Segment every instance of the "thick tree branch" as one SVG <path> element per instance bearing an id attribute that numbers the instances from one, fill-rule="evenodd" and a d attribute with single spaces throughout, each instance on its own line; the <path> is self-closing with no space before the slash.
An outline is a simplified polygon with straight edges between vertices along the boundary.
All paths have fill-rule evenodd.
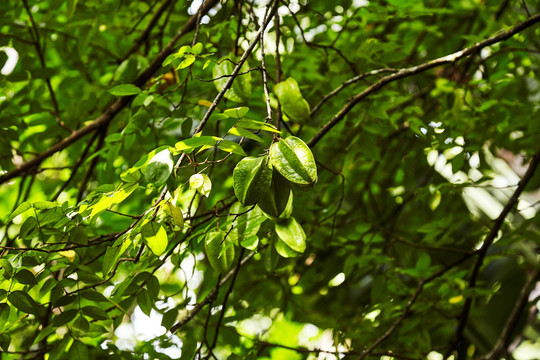
<path id="1" fill-rule="evenodd" d="M 388 84 L 398 80 L 404 78 L 419 74 L 433 68 L 454 62 L 467 57 L 476 53 L 483 48 L 501 42 L 526 29 L 540 22 L 540 13 L 533 16 L 509 29 L 504 31 L 499 34 L 477 43 L 472 46 L 446 56 L 432 60 L 423 64 L 416 66 L 402 69 L 397 72 L 382 78 L 377 82 L 350 99 L 340 111 L 328 122 L 309 140 L 308 145 L 313 148 L 323 136 L 327 133 L 349 113 L 355 105 L 365 98 L 381 89 Z"/>
<path id="2" fill-rule="evenodd" d="M 12 179 L 22 175 L 32 168 L 37 166 L 43 161 L 52 155 L 66 148 L 86 135 L 107 124 L 125 107 L 130 103 L 133 97 L 123 97 L 118 99 L 97 118 L 88 125 L 74 132 L 66 138 L 51 147 L 35 157 L 16 168 L 0 176 L 0 185 Z M 144 85 L 161 66 L 166 57 L 172 53 L 174 47 L 180 38 L 187 33 L 195 29 L 196 23 L 197 15 L 193 15 L 159 54 L 154 59 L 151 63 L 141 74 L 133 84 L 140 86 Z M 220 0 L 209 0 L 204 3 L 203 13 L 207 12 Z"/>

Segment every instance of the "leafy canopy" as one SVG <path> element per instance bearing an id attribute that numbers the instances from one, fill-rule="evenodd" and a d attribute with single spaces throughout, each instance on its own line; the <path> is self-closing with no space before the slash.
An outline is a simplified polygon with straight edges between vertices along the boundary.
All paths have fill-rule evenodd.
<path id="1" fill-rule="evenodd" d="M 538 358 L 540 348 L 535 286 L 540 278 L 537 252 L 540 236 L 537 222 L 540 100 L 540 5 L 533 1 L 350 1 L 267 0 L 143 1 L 10 0 L 0 2 L 0 355 L 1 359 L 368 359 L 459 359 Z"/>

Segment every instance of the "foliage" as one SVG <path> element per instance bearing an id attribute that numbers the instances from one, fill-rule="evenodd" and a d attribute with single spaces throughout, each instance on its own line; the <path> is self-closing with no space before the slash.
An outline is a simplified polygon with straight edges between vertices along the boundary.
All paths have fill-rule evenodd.
<path id="1" fill-rule="evenodd" d="M 539 320 L 536 312 L 540 233 L 537 221 L 540 118 L 540 4 L 532 1 L 446 1 L 272 0 L 138 1 L 14 0 L 0 2 L 1 90 L 0 101 L 0 358 L 4 359 L 173 359 L 305 359 L 328 358 L 435 359 L 452 356 L 457 359 L 539 358 Z"/>

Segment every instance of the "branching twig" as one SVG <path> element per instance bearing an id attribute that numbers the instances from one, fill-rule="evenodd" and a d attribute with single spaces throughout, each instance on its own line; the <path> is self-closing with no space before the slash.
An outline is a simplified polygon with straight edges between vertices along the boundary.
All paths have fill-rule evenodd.
<path id="1" fill-rule="evenodd" d="M 128 51 L 118 62 L 121 62 L 128 58 L 131 54 L 135 53 L 142 44 L 148 39 L 149 35 L 153 28 L 154 28 L 165 11 L 174 0 L 165 0 L 156 11 L 146 27 L 142 32 Z"/>

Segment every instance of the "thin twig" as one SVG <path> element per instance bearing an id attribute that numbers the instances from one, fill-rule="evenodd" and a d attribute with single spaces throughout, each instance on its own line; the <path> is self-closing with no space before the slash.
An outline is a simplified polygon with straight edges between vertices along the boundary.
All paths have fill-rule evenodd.
<path id="1" fill-rule="evenodd" d="M 127 59 L 131 54 L 135 53 L 142 44 L 148 39 L 149 35 L 153 28 L 154 28 L 165 11 L 174 0 L 165 0 L 156 11 L 146 27 L 142 32 L 140 36 L 136 39 L 134 43 L 128 51 L 118 62 L 121 62 Z"/>
<path id="2" fill-rule="evenodd" d="M 236 267 L 226 274 L 219 283 L 219 284 L 214 287 L 203 300 L 195 305 L 191 311 L 187 313 L 188 314 L 168 330 L 173 334 L 177 331 L 183 326 L 193 319 L 197 313 L 201 311 L 205 306 L 215 299 L 218 293 L 220 287 L 221 287 L 228 282 L 228 280 L 232 278 L 236 272 Z M 244 257 L 241 262 L 241 267 L 254 256 L 256 252 L 252 252 Z"/>
<path id="3" fill-rule="evenodd" d="M 27 0 L 23 0 L 23 4 L 32 25 L 34 41 L 34 45 L 36 49 L 40 62 L 42 68 L 45 69 L 46 65 L 44 54 L 41 45 L 41 41 L 38 27 L 33 16 Z M 45 79 L 51 100 L 53 104 L 54 112 L 55 119 L 58 125 L 70 133 L 74 132 L 60 119 L 60 112 L 56 96 L 51 84 L 50 79 L 47 75 Z"/>

